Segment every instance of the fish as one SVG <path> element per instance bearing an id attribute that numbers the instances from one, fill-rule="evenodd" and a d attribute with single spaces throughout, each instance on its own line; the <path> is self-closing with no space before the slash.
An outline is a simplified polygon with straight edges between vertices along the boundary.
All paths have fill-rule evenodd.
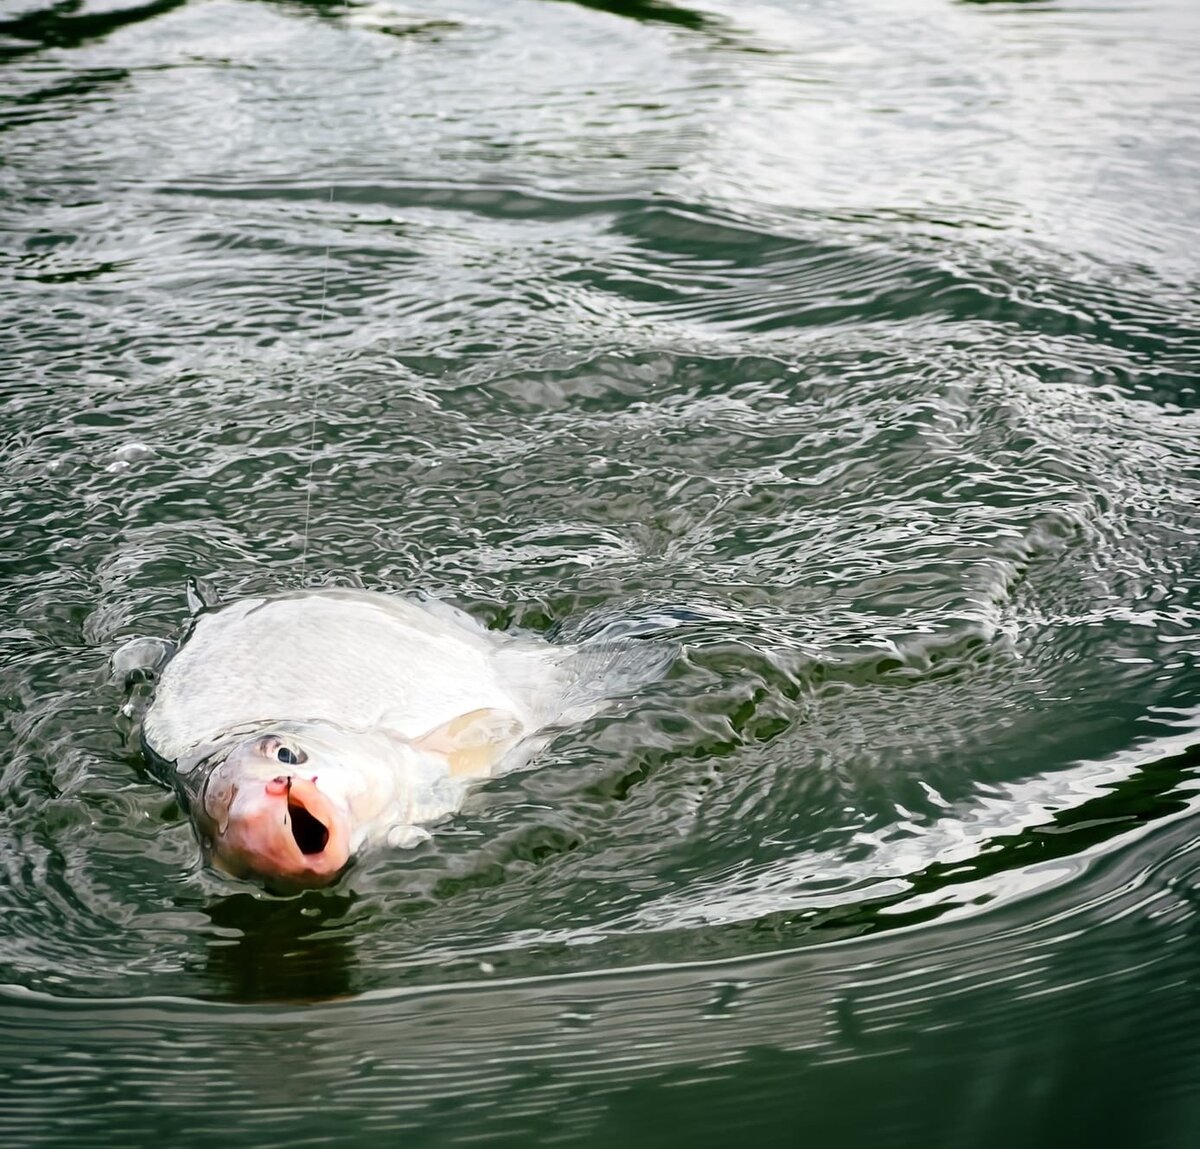
<path id="1" fill-rule="evenodd" d="M 179 644 L 157 643 L 151 699 L 141 715 L 140 744 L 148 764 L 175 788 L 190 817 L 205 861 L 231 877 L 254 881 L 279 892 L 332 885 L 366 852 L 379 846 L 410 847 L 430 836 L 426 827 L 452 815 L 478 781 L 527 764 L 559 729 L 585 720 L 618 697 L 632 695 L 665 675 L 676 654 L 671 644 L 634 638 L 557 645 L 540 636 L 493 631 L 442 599 L 352 589 L 328 588 L 284 591 L 199 610 Z"/>

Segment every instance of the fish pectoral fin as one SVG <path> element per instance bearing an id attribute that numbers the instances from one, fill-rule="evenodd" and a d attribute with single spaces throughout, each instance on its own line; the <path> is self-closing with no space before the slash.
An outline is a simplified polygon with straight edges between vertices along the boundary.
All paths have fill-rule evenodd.
<path id="1" fill-rule="evenodd" d="M 480 776 L 488 774 L 495 765 L 525 734 L 524 726 L 516 716 L 504 710 L 483 708 L 458 716 L 413 740 L 413 745 L 423 751 L 440 755 L 447 759 L 451 776 Z"/>

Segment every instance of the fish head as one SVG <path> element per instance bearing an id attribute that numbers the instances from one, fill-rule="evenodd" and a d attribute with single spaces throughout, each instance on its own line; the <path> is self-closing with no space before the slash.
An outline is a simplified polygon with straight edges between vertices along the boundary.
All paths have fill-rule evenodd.
<path id="1" fill-rule="evenodd" d="M 372 762 L 355 762 L 345 747 L 307 731 L 262 733 L 234 743 L 212 766 L 191 809 L 205 854 L 217 868 L 233 876 L 258 880 L 273 888 L 310 888 L 330 885 L 342 875 L 363 835 L 365 806 L 378 805 L 368 800 L 379 790 Z"/>
<path id="2" fill-rule="evenodd" d="M 459 715 L 412 740 L 385 722 L 368 730 L 346 728 L 323 721 L 278 724 L 268 731 L 241 730 L 200 747 L 177 765 L 179 782 L 205 855 L 215 867 L 233 876 L 255 880 L 276 891 L 327 886 L 338 880 L 360 848 L 372 842 L 411 846 L 429 835 L 418 826 L 456 810 L 472 778 L 487 777 L 497 761 L 521 739 L 524 729 L 518 718 L 506 712 L 485 708 Z"/>

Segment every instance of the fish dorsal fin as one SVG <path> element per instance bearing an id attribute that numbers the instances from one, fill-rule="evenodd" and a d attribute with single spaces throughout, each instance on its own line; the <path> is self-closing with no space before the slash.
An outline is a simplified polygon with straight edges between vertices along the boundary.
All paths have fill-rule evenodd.
<path id="1" fill-rule="evenodd" d="M 458 716 L 413 740 L 413 744 L 418 750 L 443 756 L 449 764 L 451 776 L 485 776 L 520 739 L 526 731 L 517 717 L 508 711 L 490 708 L 481 708 Z"/>

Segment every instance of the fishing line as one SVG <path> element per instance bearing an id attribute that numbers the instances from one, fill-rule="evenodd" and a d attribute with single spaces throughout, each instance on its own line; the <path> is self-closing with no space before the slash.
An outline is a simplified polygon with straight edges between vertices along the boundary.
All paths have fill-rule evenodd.
<path id="1" fill-rule="evenodd" d="M 320 380 L 318 376 L 312 389 L 308 453 L 308 466 L 305 485 L 306 491 L 302 547 L 299 581 L 303 586 L 306 570 L 313 483 L 316 454 L 316 438 L 318 403 L 320 395 Z M 331 244 L 327 242 L 324 253 L 322 271 L 321 297 L 318 322 L 319 340 L 324 340 L 324 323 L 326 307 L 329 261 Z M 333 205 L 335 185 L 330 184 L 328 204 Z"/>
<path id="2" fill-rule="evenodd" d="M 308 454 L 308 465 L 305 483 L 306 492 L 299 581 L 301 587 L 305 579 L 310 528 L 313 479 L 316 457 L 316 441 L 318 406 L 321 392 L 321 385 L 319 376 L 312 386 Z M 322 267 L 321 296 L 318 325 L 318 342 L 323 343 L 326 338 L 324 329 L 331 244 L 328 240 L 324 252 Z M 343 0 L 340 17 L 344 22 L 350 16 L 350 0 Z M 330 182 L 328 205 L 333 206 L 336 183 Z"/>

